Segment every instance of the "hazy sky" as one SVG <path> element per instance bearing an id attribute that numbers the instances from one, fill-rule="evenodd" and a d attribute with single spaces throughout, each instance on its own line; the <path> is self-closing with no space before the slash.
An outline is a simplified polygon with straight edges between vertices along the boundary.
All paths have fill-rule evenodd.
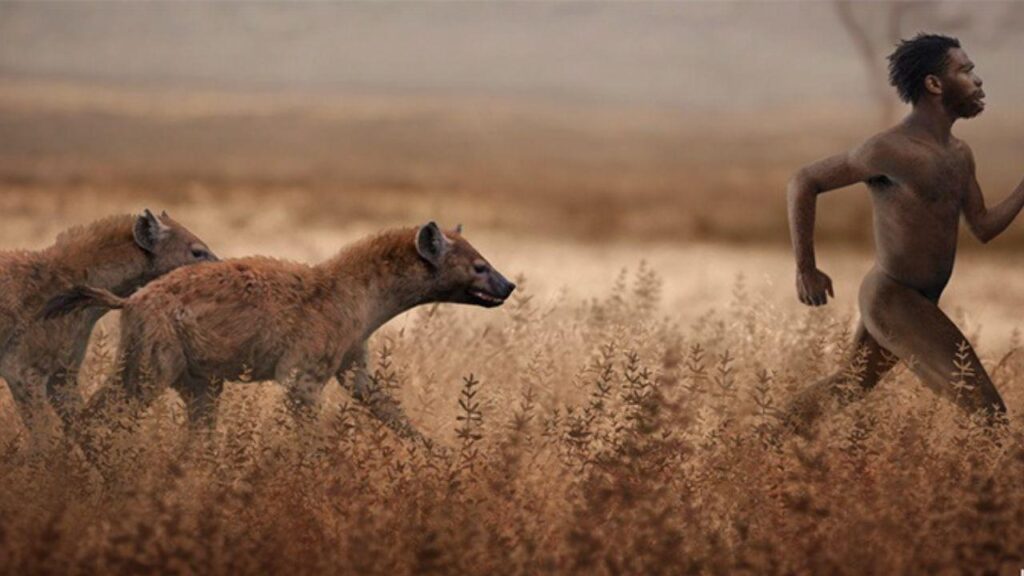
<path id="1" fill-rule="evenodd" d="M 575 3 L 207 3 L 37 2 L 0 4 L 0 75 L 213 87 L 305 90 L 384 89 L 504 93 L 707 107 L 741 107 L 797 102 L 810 98 L 865 100 L 865 71 L 830 2 Z M 915 8 L 903 27 L 908 31 L 936 27 L 935 21 L 972 17 L 970 28 L 957 30 L 976 62 L 994 100 L 1024 94 L 1024 75 L 1014 74 L 1013 55 L 1024 52 L 1024 35 L 1008 31 L 1024 29 L 1024 18 L 1012 3 L 946 3 Z M 873 33 L 884 30 L 885 4 L 869 2 L 856 7 Z M 991 42 L 998 23 L 1008 27 L 1000 44 Z"/>

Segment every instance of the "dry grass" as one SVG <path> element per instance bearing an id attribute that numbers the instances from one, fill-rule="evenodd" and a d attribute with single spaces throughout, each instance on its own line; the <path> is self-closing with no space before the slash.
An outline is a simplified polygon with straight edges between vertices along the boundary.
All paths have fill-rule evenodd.
<path id="1" fill-rule="evenodd" d="M 39 247 L 64 227 L 120 211 L 166 208 L 225 257 L 257 253 L 318 261 L 352 238 L 388 225 L 464 221 L 469 239 L 505 273 L 526 275 L 512 301 L 495 311 L 443 306 L 420 309 L 387 325 L 372 341 L 376 382 L 397 394 L 414 423 L 451 450 L 448 456 L 434 456 L 393 436 L 332 383 L 315 433 L 294 430 L 274 384 L 229 384 L 219 426 L 210 443 L 187 442 L 181 404 L 173 394 L 112 439 L 104 454 L 105 478 L 71 445 L 36 454 L 27 449 L 9 395 L 0 391 L 0 573 L 241 573 L 921 574 L 1016 573 L 1024 564 L 1024 420 L 1024 353 L 1006 354 L 1022 345 L 1016 328 L 1024 277 L 1009 258 L 963 255 L 944 304 L 983 356 L 1011 411 L 1010 431 L 998 446 L 962 414 L 927 391 L 900 367 L 868 399 L 826 420 L 816 440 L 774 438 L 777 411 L 797 390 L 839 367 L 849 342 L 857 281 L 871 263 L 868 253 L 821 246 L 818 259 L 835 280 L 839 299 L 825 310 L 796 307 L 780 190 L 795 165 L 856 141 L 861 121 L 827 113 L 702 120 L 667 111 L 503 107 L 499 101 L 418 103 L 353 97 L 311 113 L 306 101 L 269 105 L 263 100 L 128 95 L 7 86 L 0 93 L 0 206 L 0 248 Z M 821 235 L 857 241 L 867 238 L 867 202 L 855 194 L 822 202 Z M 116 314 L 102 320 L 80 380 L 87 394 L 111 371 Z M 1010 124 L 979 139 L 1000 186 L 1017 177 L 1010 158 L 1021 144 Z M 687 239 L 762 240 L 742 247 L 687 243 Z"/>
<path id="2" fill-rule="evenodd" d="M 836 368 L 849 340 L 848 322 L 821 311 L 796 315 L 780 311 L 736 283 L 727 306 L 683 328 L 659 317 L 662 283 L 657 273 L 643 265 L 613 283 L 601 298 L 585 301 L 535 297 L 528 278 L 510 303 L 491 314 L 447 305 L 420 309 L 399 329 L 386 329 L 373 340 L 375 381 L 395 390 L 417 425 L 452 449 L 449 457 L 433 456 L 396 438 L 332 384 L 317 430 L 302 434 L 289 424 L 276 385 L 237 384 L 228 389 L 216 435 L 209 444 L 185 442 L 180 402 L 171 397 L 152 411 L 133 434 L 121 434 L 108 448 L 106 482 L 72 450 L 32 455 L 18 446 L 16 422 L 6 410 L 0 465 L 0 571 L 7 573 L 457 573 L 488 574 L 867 573 L 1011 573 L 1024 562 L 1024 502 L 1018 484 L 1024 473 L 1023 426 L 1016 416 L 1000 448 L 959 412 L 925 391 L 901 368 L 866 401 L 827 420 L 816 440 L 776 439 L 771 433 L 777 409 L 800 387 Z M 997 369 L 1012 415 L 1024 409 L 1018 384 L 1024 376 L 1024 356 L 1015 355 Z M 98 337 L 82 378 L 93 389 L 110 369 L 110 334 Z"/>

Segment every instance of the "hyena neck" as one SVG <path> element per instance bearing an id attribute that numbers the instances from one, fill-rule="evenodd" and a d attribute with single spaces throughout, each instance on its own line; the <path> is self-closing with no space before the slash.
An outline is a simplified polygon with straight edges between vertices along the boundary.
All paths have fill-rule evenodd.
<path id="1" fill-rule="evenodd" d="M 335 301 L 339 312 L 355 321 L 362 336 L 368 336 L 383 324 L 403 312 L 433 299 L 428 272 L 414 246 L 416 229 L 408 228 L 387 231 L 356 243 L 344 249 L 333 258 L 320 266 L 327 277 L 328 297 Z"/>
<path id="2" fill-rule="evenodd" d="M 127 295 L 149 280 L 149 259 L 132 237 L 136 217 L 128 214 L 103 219 L 88 225 L 70 229 L 59 235 L 55 243 L 44 251 L 48 259 L 71 284 L 81 284 L 112 291 L 120 295 Z"/>

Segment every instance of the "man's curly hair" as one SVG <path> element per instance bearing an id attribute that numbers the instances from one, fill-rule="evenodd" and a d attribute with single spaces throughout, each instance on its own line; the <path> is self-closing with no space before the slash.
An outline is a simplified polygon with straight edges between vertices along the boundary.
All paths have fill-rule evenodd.
<path id="1" fill-rule="evenodd" d="M 943 73 L 949 61 L 948 51 L 952 48 L 960 48 L 960 41 L 956 38 L 935 34 L 920 33 L 910 40 L 901 40 L 893 53 L 888 56 L 889 64 L 889 81 L 897 90 L 901 100 L 911 104 L 916 103 L 924 91 L 924 79 L 929 75 L 939 75 Z"/>

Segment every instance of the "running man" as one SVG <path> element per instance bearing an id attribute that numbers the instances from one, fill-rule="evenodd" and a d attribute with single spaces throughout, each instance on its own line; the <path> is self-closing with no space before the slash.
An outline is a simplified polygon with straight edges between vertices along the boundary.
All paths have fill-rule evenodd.
<path id="1" fill-rule="evenodd" d="M 807 433 L 832 397 L 844 405 L 874 387 L 882 376 L 901 359 L 932 389 L 972 413 L 982 414 L 989 423 L 1004 420 L 1007 407 L 963 334 L 937 305 L 954 265 L 960 214 L 972 232 L 983 244 L 1003 232 L 1024 205 L 1024 180 L 1002 203 L 987 209 L 975 173 L 975 161 L 969 145 L 952 135 L 953 122 L 979 115 L 985 107 L 981 79 L 957 39 L 934 34 L 923 34 L 901 42 L 889 58 L 889 76 L 902 101 L 912 104 L 912 110 L 901 123 L 874 136 L 853 150 L 818 161 L 800 169 L 789 184 L 787 193 L 789 222 L 797 266 L 796 287 L 801 303 L 821 307 L 833 293 L 831 278 L 817 268 L 813 242 L 816 195 L 864 181 L 872 197 L 876 264 L 864 279 L 859 292 L 860 320 L 856 331 L 852 359 L 863 371 L 857 376 L 849 367 L 801 392 L 788 409 L 787 421 L 797 432 Z M 966 352 L 973 374 L 966 378 L 966 386 L 954 384 L 954 358 L 958 351 Z"/>

